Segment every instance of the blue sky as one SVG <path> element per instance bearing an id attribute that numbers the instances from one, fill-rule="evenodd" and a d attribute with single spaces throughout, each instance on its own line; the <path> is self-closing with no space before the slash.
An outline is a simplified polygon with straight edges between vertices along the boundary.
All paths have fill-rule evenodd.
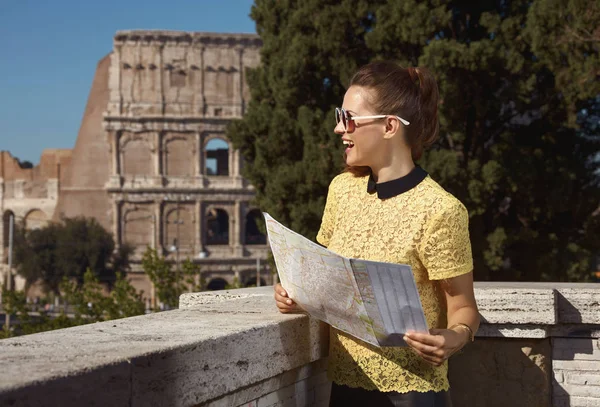
<path id="1" fill-rule="evenodd" d="M 83 0 L 0 0 L 0 120 L 0 150 L 9 150 L 13 156 L 38 164 L 42 150 L 48 148 L 73 148 L 95 71 L 97 62 L 112 50 L 112 39 L 117 30 L 134 29 L 161 29 L 190 31 L 255 33 L 255 25 L 249 16 L 253 0 L 119 0 L 88 1 Z"/>

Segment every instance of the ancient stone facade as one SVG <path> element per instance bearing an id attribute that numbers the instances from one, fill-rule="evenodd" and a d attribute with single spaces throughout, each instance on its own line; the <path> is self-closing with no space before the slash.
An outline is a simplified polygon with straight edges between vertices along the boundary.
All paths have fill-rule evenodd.
<path id="1" fill-rule="evenodd" d="M 0 212 L 2 216 L 2 232 L 0 236 L 0 273 L 2 281 L 6 279 L 8 268 L 9 224 L 11 216 L 14 220 L 15 225 L 22 225 L 30 229 L 44 226 L 52 219 L 58 199 L 61 180 L 65 170 L 69 165 L 71 157 L 71 150 L 44 150 L 38 165 L 32 168 L 23 168 L 20 162 L 7 151 L 0 151 Z M 22 288 L 24 281 L 16 278 L 17 288 Z"/>
<path id="2" fill-rule="evenodd" d="M 135 247 L 134 260 L 139 261 L 147 245 L 156 248 L 170 260 L 180 262 L 187 258 L 199 263 L 210 288 L 219 288 L 237 279 L 243 285 L 257 284 L 257 263 L 262 264 L 260 278 L 264 284 L 272 281 L 264 266 L 268 250 L 265 238 L 255 226 L 261 212 L 250 203 L 254 195 L 253 187 L 239 174 L 242 164 L 239 152 L 234 150 L 225 133 L 227 123 L 243 115 L 249 97 L 245 69 L 258 65 L 261 42 L 258 36 L 249 34 L 219 34 L 158 31 L 120 31 L 115 35 L 113 52 L 99 63 L 75 148 L 73 162 L 61 187 L 60 200 L 55 216 L 94 216 L 113 233 L 118 244 L 127 243 Z M 148 294 L 152 291 L 144 273 L 132 273 L 134 284 Z"/>
<path id="3" fill-rule="evenodd" d="M 148 245 L 158 248 L 170 258 L 190 258 L 203 263 L 205 279 L 231 282 L 234 275 L 244 284 L 256 283 L 256 258 L 266 257 L 265 239 L 256 233 L 255 220 L 261 213 L 250 205 L 254 190 L 240 175 L 240 154 L 234 150 L 225 136 L 225 126 L 233 119 L 241 117 L 249 97 L 244 70 L 259 64 L 260 39 L 252 35 L 214 35 L 198 33 L 148 32 L 118 32 L 115 38 L 109 76 L 109 102 L 104 117 L 103 126 L 110 144 L 112 166 L 106 188 L 112 204 L 113 220 L 112 229 L 120 241 L 135 245 L 138 256 Z M 219 283 L 212 281 L 216 289 Z"/>
<path id="4" fill-rule="evenodd" d="M 159 31 L 122 31 L 115 34 L 113 51 L 99 62 L 74 150 L 45 150 L 38 167 L 25 169 L 7 152 L 2 152 L 0 167 L 0 209 L 4 220 L 0 246 L 3 268 L 6 268 L 7 253 L 8 219 L 13 213 L 17 222 L 24 221 L 28 227 L 36 227 L 61 217 L 92 216 L 114 234 L 117 244 L 131 244 L 134 248 L 132 281 L 150 297 L 153 288 L 138 264 L 147 246 L 153 247 L 176 264 L 188 259 L 201 264 L 202 273 L 211 288 L 220 288 L 237 280 L 242 285 L 272 283 L 265 261 L 268 251 L 265 238 L 258 230 L 256 221 L 262 214 L 251 203 L 254 193 L 253 188 L 240 174 L 242 162 L 239 152 L 234 150 L 225 133 L 226 127 L 231 120 L 241 118 L 249 98 L 245 68 L 258 66 L 261 42 L 258 36 L 249 34 L 220 34 Z"/>

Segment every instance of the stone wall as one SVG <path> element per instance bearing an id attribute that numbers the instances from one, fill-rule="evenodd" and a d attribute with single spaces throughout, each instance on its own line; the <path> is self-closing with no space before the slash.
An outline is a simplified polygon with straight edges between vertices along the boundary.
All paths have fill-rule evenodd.
<path id="1" fill-rule="evenodd" d="M 0 212 L 2 220 L 0 238 L 0 279 L 3 283 L 8 275 L 9 222 L 12 215 L 16 226 L 23 225 L 29 229 L 46 226 L 51 220 L 57 204 L 60 185 L 64 180 L 64 174 L 70 163 L 72 150 L 47 149 L 42 152 L 39 164 L 31 168 L 22 168 L 16 158 L 6 151 L 0 151 Z M 24 285 L 24 279 L 16 277 L 16 287 L 22 289 Z"/>
<path id="2" fill-rule="evenodd" d="M 161 313 L 94 324 L 0 341 L 0 405 L 27 406 L 43 405 L 180 406 L 327 406 L 330 385 L 326 378 L 328 327 L 303 315 L 283 315 L 278 312 L 272 299 L 272 287 L 250 289 L 184 294 L 180 299 L 180 309 Z M 600 406 L 600 358 L 600 286 L 592 284 L 476 284 L 476 295 L 483 321 L 475 342 L 450 359 L 450 379 L 454 405 L 458 407 L 489 406 Z"/>
<path id="3" fill-rule="evenodd" d="M 118 31 L 113 40 L 113 51 L 99 62 L 75 148 L 73 162 L 64 184 L 55 217 L 82 215 L 94 217 L 113 234 L 118 245 L 127 244 L 134 246 L 133 271 L 137 273 L 142 254 L 148 246 L 155 248 L 170 261 L 189 259 L 202 265 L 205 277 L 221 285 L 237 281 L 242 284 L 251 284 L 256 281 L 256 260 L 268 257 L 264 238 L 250 232 L 261 213 L 252 204 L 255 189 L 240 175 L 241 157 L 224 134 L 230 120 L 241 118 L 249 98 L 246 69 L 259 65 L 261 40 L 254 34 L 222 34 L 148 30 Z M 147 289 L 149 283 L 141 273 L 135 279 L 137 289 Z M 262 284 L 271 282 L 270 274 L 263 268 Z"/>

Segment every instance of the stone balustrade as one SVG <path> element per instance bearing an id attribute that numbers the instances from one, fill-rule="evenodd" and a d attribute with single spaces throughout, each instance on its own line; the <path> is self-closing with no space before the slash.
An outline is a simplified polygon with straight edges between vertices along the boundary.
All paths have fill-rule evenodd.
<path id="1" fill-rule="evenodd" d="M 326 377 L 328 327 L 303 315 L 282 315 L 274 306 L 271 286 L 249 289 L 183 294 L 177 310 L 0 340 L 0 406 L 6 406 L 242 406 L 327 406 L 330 385 Z M 483 322 L 476 341 L 450 360 L 450 377 L 454 406 L 600 406 L 600 284 L 478 283 L 475 289 Z"/>

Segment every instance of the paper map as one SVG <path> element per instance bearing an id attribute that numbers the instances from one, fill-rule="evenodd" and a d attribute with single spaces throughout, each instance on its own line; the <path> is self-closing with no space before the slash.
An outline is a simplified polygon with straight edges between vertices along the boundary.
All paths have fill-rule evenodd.
<path id="1" fill-rule="evenodd" d="M 273 253 L 280 281 L 290 297 L 312 316 L 329 324 L 335 328 L 375 346 L 406 346 L 402 338 L 405 331 L 429 332 L 410 265 L 376 262 L 343 257 L 311 241 L 280 224 L 268 214 L 264 212 L 270 246 Z"/>

